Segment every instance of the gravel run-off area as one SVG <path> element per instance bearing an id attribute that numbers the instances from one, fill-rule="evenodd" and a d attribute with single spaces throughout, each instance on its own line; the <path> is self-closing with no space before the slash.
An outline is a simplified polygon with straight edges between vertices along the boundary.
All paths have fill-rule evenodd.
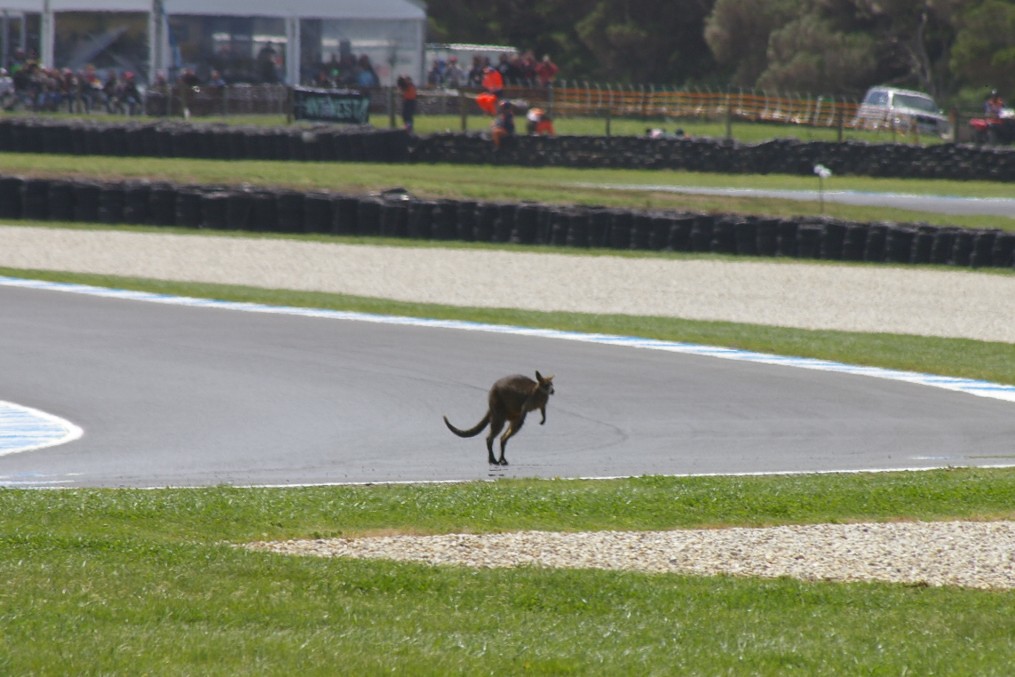
<path id="1" fill-rule="evenodd" d="M 0 226 L 0 266 L 336 293 L 447 305 L 681 317 L 801 328 L 909 334 L 1015 343 L 1015 275 L 960 270 L 703 258 L 626 257 L 428 247 L 387 247 L 292 240 Z M 559 533 L 531 532 L 483 535 L 404 536 L 250 544 L 250 548 L 290 554 L 383 558 L 484 567 L 533 566 L 589 567 L 660 572 L 798 577 L 810 580 L 872 580 L 996 589 L 1015 588 L 1015 522 L 901 523 L 634 532 Z"/>
<path id="2" fill-rule="evenodd" d="M 0 266 L 328 292 L 458 306 L 676 317 L 802 328 L 911 334 L 1015 343 L 1015 321 L 1011 306 L 1015 297 L 1015 275 L 912 267 L 803 263 L 778 260 L 739 261 L 696 258 L 594 256 L 440 247 L 386 247 L 313 242 L 272 238 L 225 237 L 0 226 Z"/>
<path id="3" fill-rule="evenodd" d="M 478 535 L 396 536 L 252 543 L 249 549 L 294 555 L 388 559 L 440 565 L 454 565 L 489 568 L 525 566 L 630 570 L 654 573 L 772 577 L 790 576 L 806 580 L 847 581 L 881 581 L 920 585 L 1000 589 L 1015 589 L 1015 522 L 960 522 L 914 523 L 893 523 L 791 526 L 643 532 L 585 532 L 581 533 L 523 532 Z"/>

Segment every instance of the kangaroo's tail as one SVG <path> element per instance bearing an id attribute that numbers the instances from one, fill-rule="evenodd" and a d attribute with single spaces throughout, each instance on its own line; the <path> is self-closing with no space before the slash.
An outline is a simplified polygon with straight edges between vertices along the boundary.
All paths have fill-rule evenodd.
<path id="1" fill-rule="evenodd" d="M 490 415 L 488 411 L 484 418 L 472 428 L 464 431 L 455 427 L 445 416 L 444 421 L 450 431 L 461 437 L 473 437 L 477 435 L 487 426 L 490 421 Z"/>

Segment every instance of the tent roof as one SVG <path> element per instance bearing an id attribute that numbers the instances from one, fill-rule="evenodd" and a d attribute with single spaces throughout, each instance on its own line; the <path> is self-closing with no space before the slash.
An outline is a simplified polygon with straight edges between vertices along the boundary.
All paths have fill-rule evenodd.
<path id="1" fill-rule="evenodd" d="M 148 12 L 152 6 L 152 0 L 50 0 L 50 7 L 53 12 L 66 11 L 128 12 Z M 0 10 L 17 11 L 36 13 L 42 13 L 44 5 L 44 0 L 0 0 Z"/>
<path id="2" fill-rule="evenodd" d="M 39 12 L 41 5 L 40 0 L 0 0 L 0 11 L 29 12 Z"/>
<path id="3" fill-rule="evenodd" d="M 282 4 L 275 0 L 245 0 L 241 2 L 217 2 L 213 0 L 162 0 L 166 13 L 173 15 L 243 16 L 295 16 L 307 18 L 338 19 L 380 19 L 425 20 L 425 4 L 414 0 L 291 0 Z M 153 4 L 151 0 L 50 0 L 50 7 L 53 12 L 69 11 L 92 12 L 149 12 Z M 42 13 L 43 0 L 0 0 L 0 10 Z"/>
<path id="4" fill-rule="evenodd" d="M 218 4 L 211 0 L 164 0 L 165 11 L 171 15 L 226 15 L 249 16 L 293 16 L 328 19 L 400 19 L 425 20 L 425 6 L 412 0 L 290 0 L 286 3 L 280 3 L 276 0 L 248 0 Z"/>
<path id="5" fill-rule="evenodd" d="M 53 12 L 68 11 L 77 11 L 81 12 L 94 11 L 123 12 L 149 12 L 153 4 L 149 1 L 141 0 L 50 0 L 50 7 Z M 42 1 L 36 4 L 42 5 Z"/>

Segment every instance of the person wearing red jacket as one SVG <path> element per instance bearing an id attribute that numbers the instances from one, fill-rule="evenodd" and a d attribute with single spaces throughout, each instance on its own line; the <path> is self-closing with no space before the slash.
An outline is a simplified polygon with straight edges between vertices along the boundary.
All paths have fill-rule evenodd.
<path id="1" fill-rule="evenodd" d="M 545 87 L 551 86 L 559 70 L 558 66 L 552 61 L 549 55 L 544 55 L 543 59 L 535 67 L 535 71 L 541 85 Z"/>

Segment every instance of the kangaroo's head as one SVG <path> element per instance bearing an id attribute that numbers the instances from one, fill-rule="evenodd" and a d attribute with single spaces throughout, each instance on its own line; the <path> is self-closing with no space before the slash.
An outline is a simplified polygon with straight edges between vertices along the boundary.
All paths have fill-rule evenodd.
<path id="1" fill-rule="evenodd" d="M 537 383 L 537 388 L 548 396 L 554 394 L 553 375 L 547 377 L 543 377 L 538 370 L 535 372 Z"/>

